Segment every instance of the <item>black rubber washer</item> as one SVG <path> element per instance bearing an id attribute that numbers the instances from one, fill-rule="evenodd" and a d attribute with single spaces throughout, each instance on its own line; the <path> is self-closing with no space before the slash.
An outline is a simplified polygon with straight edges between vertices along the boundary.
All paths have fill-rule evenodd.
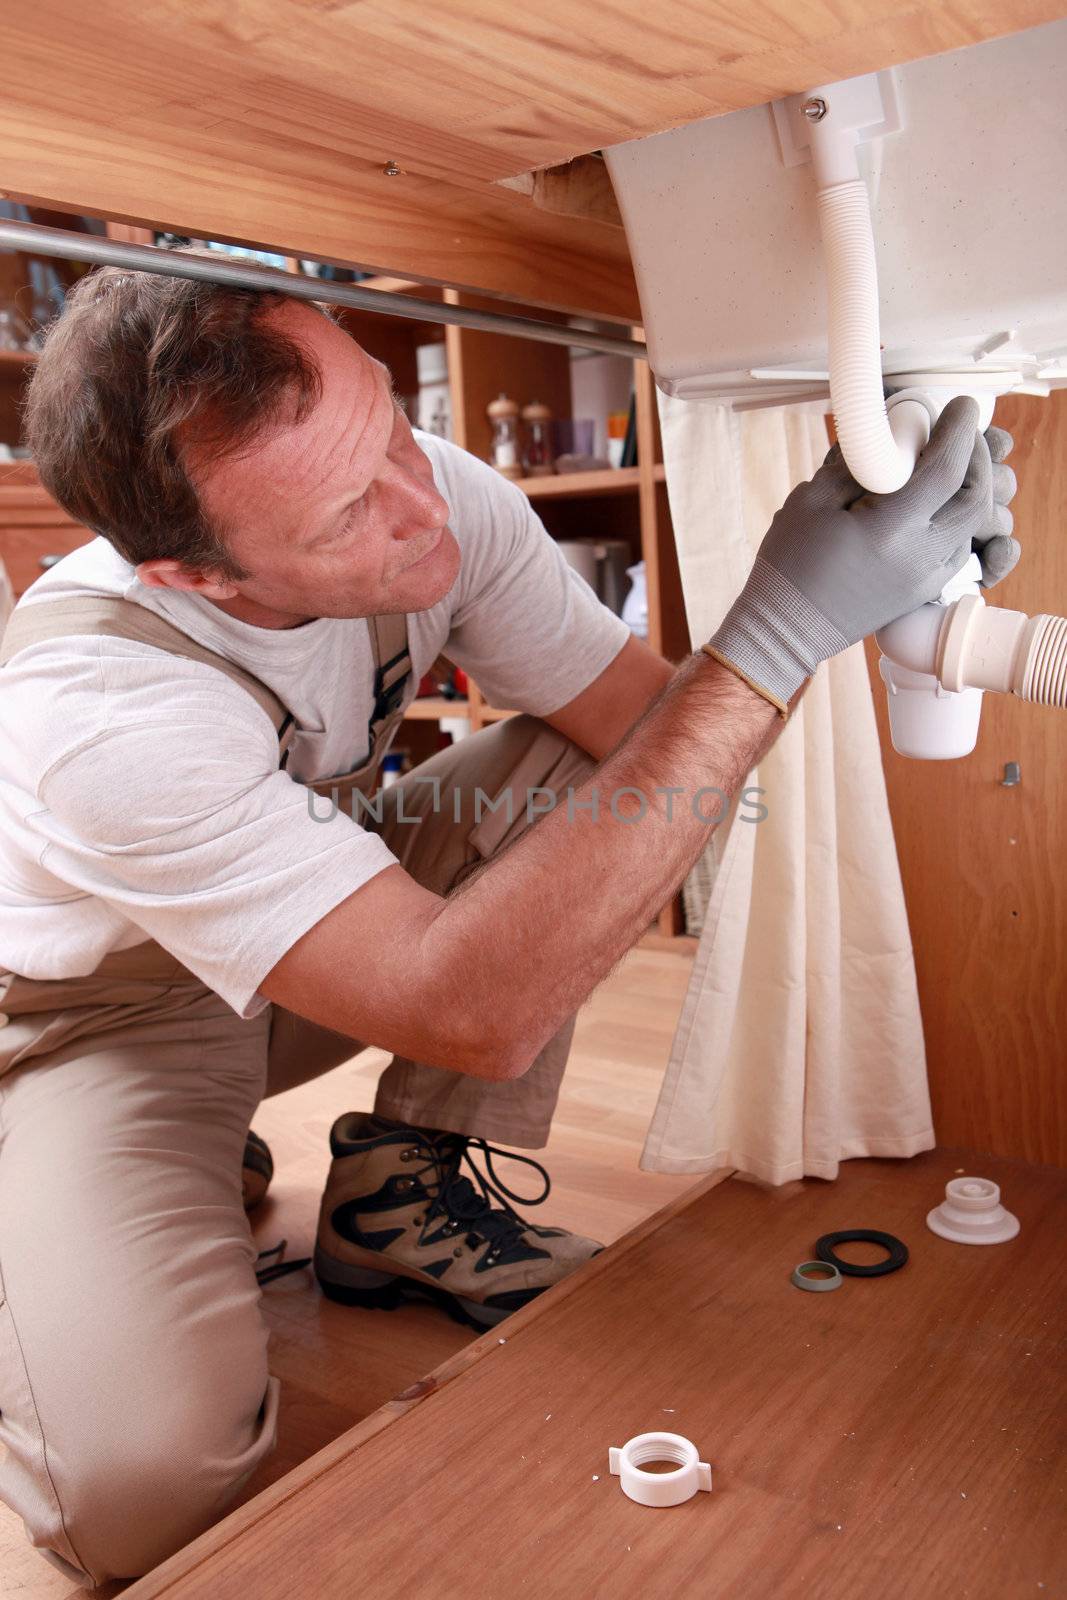
<path id="1" fill-rule="evenodd" d="M 834 1267 L 845 1276 L 864 1277 L 877 1277 L 896 1271 L 905 1265 L 910 1257 L 907 1246 L 896 1237 L 880 1231 L 858 1229 L 829 1233 L 818 1240 L 815 1247 L 815 1257 Z M 868 1265 L 859 1265 L 841 1259 L 835 1252 L 835 1247 L 846 1242 L 870 1242 L 883 1248 L 889 1253 L 887 1260 Z"/>

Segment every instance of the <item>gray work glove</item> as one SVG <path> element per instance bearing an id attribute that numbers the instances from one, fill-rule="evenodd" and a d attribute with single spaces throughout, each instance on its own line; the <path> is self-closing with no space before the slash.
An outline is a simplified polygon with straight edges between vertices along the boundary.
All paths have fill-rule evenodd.
<path id="1" fill-rule="evenodd" d="M 989 589 L 1012 570 L 1020 559 L 1021 547 L 1012 535 L 1013 517 L 1008 507 L 1016 492 L 1017 482 L 1013 468 L 1004 464 L 1014 445 L 1013 437 L 1005 430 L 992 425 L 984 434 L 992 462 L 992 517 L 987 529 L 972 542 L 972 548 L 976 549 L 983 569 L 980 587 Z"/>
<path id="2" fill-rule="evenodd" d="M 708 646 L 782 708 L 821 662 L 936 597 L 975 549 L 983 565 L 982 585 L 989 587 L 1009 571 L 1020 557 L 1008 504 L 1015 491 L 1014 473 L 1002 463 L 1012 446 L 1011 436 L 996 427 L 977 434 L 978 410 L 975 400 L 959 395 L 945 407 L 906 485 L 891 495 L 868 494 L 855 482 L 835 445 L 812 479 L 796 487 L 773 519 L 744 588 Z"/>

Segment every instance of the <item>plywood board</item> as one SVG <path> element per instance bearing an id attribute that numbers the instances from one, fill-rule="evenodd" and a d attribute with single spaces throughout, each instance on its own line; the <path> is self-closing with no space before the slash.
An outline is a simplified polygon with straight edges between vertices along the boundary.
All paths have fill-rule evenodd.
<path id="1" fill-rule="evenodd" d="M 287 1600 L 296 1593 L 348 1600 L 357 1574 L 379 1600 L 516 1597 L 719 1595 L 725 1599 L 926 1600 L 937 1594 L 996 1600 L 1059 1592 L 1067 1569 L 1061 1333 L 1066 1293 L 1058 1257 L 1067 1217 L 1067 1177 L 1061 1172 L 990 1159 L 980 1170 L 999 1182 L 1023 1229 L 1011 1244 L 982 1248 L 953 1245 L 926 1230 L 925 1215 L 969 1157 L 945 1150 L 902 1162 L 849 1162 L 834 1185 L 815 1180 L 773 1191 L 733 1180 L 681 1201 L 502 1328 L 503 1346 L 490 1336 L 344 1439 L 128 1591 L 130 1599 Z M 607 1447 L 660 1428 L 691 1437 L 715 1472 L 715 1491 L 669 1512 L 633 1505 L 607 1472 Z M 904 1270 L 816 1295 L 794 1289 L 789 1276 L 824 1231 L 872 1225 L 905 1239 L 912 1256 Z"/>
<path id="2" fill-rule="evenodd" d="M 1062 0 L 962 0 L 948 8 L 933 0 L 901 9 L 895 0 L 754 0 L 743 8 L 697 1 L 549 0 L 521 9 L 508 0 L 98 0 L 40 0 L 7 10 L 0 32 L 6 92 L 0 105 L 0 189 L 7 193 L 207 236 L 272 244 L 294 255 L 316 256 L 633 321 L 639 314 L 623 234 L 613 225 L 550 213 L 494 181 L 558 163 L 610 144 L 908 59 L 944 51 L 1050 20 L 1062 13 Z M 403 170 L 395 179 L 382 172 L 390 160 Z"/>
<path id="3" fill-rule="evenodd" d="M 892 748 L 875 644 L 866 646 L 885 763 L 887 787 L 915 957 L 936 1132 L 939 1139 L 1067 1167 L 1067 852 L 1067 716 L 1062 710 L 1028 704 L 1011 695 L 986 694 L 976 752 L 959 761 L 918 761 L 899 756 Z M 1043 399 L 1013 395 L 997 401 L 996 422 L 1011 432 L 1016 443 L 1010 459 L 1020 484 L 1012 508 L 1023 553 L 1018 567 L 990 593 L 988 603 L 1027 613 L 1067 614 L 1067 543 L 1063 536 L 1067 495 L 1067 389 Z M 1018 762 L 1022 782 L 1006 788 L 1002 781 L 1008 762 Z"/>

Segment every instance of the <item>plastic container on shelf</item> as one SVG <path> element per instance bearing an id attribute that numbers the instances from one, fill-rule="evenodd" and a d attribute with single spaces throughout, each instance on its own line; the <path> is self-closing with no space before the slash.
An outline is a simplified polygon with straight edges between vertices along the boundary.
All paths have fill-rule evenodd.
<path id="1" fill-rule="evenodd" d="M 632 550 L 628 540 L 606 539 L 598 543 L 598 595 L 604 604 L 617 615 L 621 616 L 624 603 L 630 588 L 629 575 Z"/>
<path id="2" fill-rule="evenodd" d="M 456 716 L 443 716 L 439 718 L 439 726 L 442 732 L 450 735 L 454 743 L 468 736 L 471 731 L 469 715 L 458 715 Z"/>
<path id="3" fill-rule="evenodd" d="M 439 341 L 416 347 L 416 364 L 418 380 L 418 393 L 416 405 L 416 425 L 422 430 L 451 440 L 453 435 L 446 346 Z"/>
<path id="4" fill-rule="evenodd" d="M 567 564 L 581 576 L 595 592 L 598 584 L 598 543 L 590 538 L 570 541 L 558 540 L 556 545 Z"/>
<path id="5" fill-rule="evenodd" d="M 393 751 L 386 754 L 382 759 L 381 774 L 381 788 L 388 788 L 400 781 L 403 771 L 405 757 L 403 751 Z"/>
<path id="6" fill-rule="evenodd" d="M 608 459 L 612 468 L 618 468 L 622 466 L 629 420 L 627 412 L 612 412 L 607 416 L 606 431 L 607 435 L 606 444 Z"/>
<path id="7" fill-rule="evenodd" d="M 626 569 L 632 585 L 622 607 L 622 619 L 636 636 L 647 639 L 648 635 L 648 605 L 645 564 L 643 560 Z"/>

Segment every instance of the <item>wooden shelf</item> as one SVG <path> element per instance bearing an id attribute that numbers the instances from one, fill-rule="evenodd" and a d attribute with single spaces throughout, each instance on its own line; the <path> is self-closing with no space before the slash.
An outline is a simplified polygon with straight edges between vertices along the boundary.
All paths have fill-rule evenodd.
<path id="1" fill-rule="evenodd" d="M 429 284 L 417 282 L 401 277 L 382 274 L 362 279 L 351 287 L 371 289 L 376 291 L 400 294 L 410 294 L 430 300 L 440 297 L 442 291 L 439 287 Z"/>
<path id="2" fill-rule="evenodd" d="M 27 366 L 35 363 L 38 358 L 38 352 L 34 350 L 10 350 L 2 349 L 0 353 L 0 369 L 9 368 L 23 369 Z"/>
<path id="3" fill-rule="evenodd" d="M 549 498 L 604 496 L 637 492 L 641 481 L 640 467 L 628 467 L 587 472 L 566 473 L 512 480 L 532 499 Z M 662 464 L 656 464 L 653 469 L 653 481 L 663 481 L 664 471 Z"/>
<path id="4" fill-rule="evenodd" d="M 405 713 L 405 719 L 416 720 L 436 720 L 442 717 L 461 717 L 469 719 L 470 715 L 469 701 L 463 700 L 449 700 L 442 696 L 425 696 L 412 701 Z"/>
<path id="5" fill-rule="evenodd" d="M 452 701 L 441 696 L 424 696 L 413 701 L 405 713 L 405 718 L 413 720 L 433 720 L 460 717 L 470 721 L 471 715 L 470 701 L 465 700 Z M 481 722 L 501 721 L 519 714 L 513 710 L 492 707 L 482 704 L 479 714 Z"/>

